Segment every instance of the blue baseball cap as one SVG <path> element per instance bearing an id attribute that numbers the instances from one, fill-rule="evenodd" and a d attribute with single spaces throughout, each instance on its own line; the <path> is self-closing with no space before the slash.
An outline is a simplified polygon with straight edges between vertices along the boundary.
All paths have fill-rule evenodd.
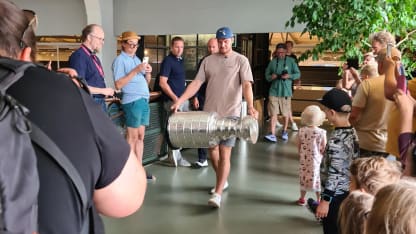
<path id="1" fill-rule="evenodd" d="M 219 28 L 216 33 L 216 38 L 219 39 L 225 39 L 232 38 L 233 36 L 233 34 L 230 28 L 226 27 L 221 27 L 223 28 Z"/>

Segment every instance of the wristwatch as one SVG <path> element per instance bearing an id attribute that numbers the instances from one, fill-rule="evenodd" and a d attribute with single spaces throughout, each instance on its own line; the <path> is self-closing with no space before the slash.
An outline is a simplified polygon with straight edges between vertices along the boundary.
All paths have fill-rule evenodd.
<path id="1" fill-rule="evenodd" d="M 326 201 L 330 203 L 332 200 L 332 196 L 322 193 L 321 196 L 321 200 Z"/>

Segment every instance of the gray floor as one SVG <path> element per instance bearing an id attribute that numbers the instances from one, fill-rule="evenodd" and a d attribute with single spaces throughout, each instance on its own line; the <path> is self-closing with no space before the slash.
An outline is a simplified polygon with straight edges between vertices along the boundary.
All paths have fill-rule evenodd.
<path id="1" fill-rule="evenodd" d="M 195 169 L 166 167 L 156 163 L 146 167 L 157 177 L 157 182 L 149 183 L 144 204 L 140 210 L 132 216 L 121 219 L 104 218 L 107 234 L 150 234 L 154 233 L 161 234 L 168 233 L 195 234 L 244 234 L 248 233 L 263 234 L 275 233 L 308 234 L 322 233 L 322 227 L 305 207 L 298 206 L 295 202 L 299 195 L 297 150 L 295 144 L 296 132 L 292 132 L 288 142 L 268 143 L 263 141 L 261 136 L 258 143 L 253 145 L 237 141 L 236 146 L 233 151 L 231 173 L 229 178 L 230 186 L 229 190 L 223 194 L 223 201 L 220 209 L 213 209 L 207 206 L 208 192 L 216 182 L 212 168 Z M 198 153 L 193 149 L 183 151 L 184 157 L 191 161 L 195 161 Z M 308 193 L 306 197 L 314 197 L 313 193 Z"/>

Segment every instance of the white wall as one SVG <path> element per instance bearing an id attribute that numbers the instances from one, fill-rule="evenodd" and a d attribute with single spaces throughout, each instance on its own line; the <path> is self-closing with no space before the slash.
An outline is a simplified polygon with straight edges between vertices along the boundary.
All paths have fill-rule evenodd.
<path id="1" fill-rule="evenodd" d="M 134 30 L 143 35 L 166 34 L 177 34 L 210 33 L 215 32 L 220 26 L 229 26 L 236 33 L 257 33 L 287 31 L 301 31 L 300 26 L 296 29 L 285 29 L 284 25 L 291 16 L 294 4 L 294 0 L 208 0 L 153 0 L 149 1 L 127 0 L 117 0 L 115 3 L 114 16 L 115 32 L 119 34 L 127 29 Z"/>
<path id="2" fill-rule="evenodd" d="M 35 11 L 38 17 L 39 22 L 39 26 L 37 30 L 37 35 L 72 35 L 76 34 L 79 35 L 83 26 L 87 24 L 86 12 L 84 2 L 84 0 L 12 0 L 16 5 L 23 9 L 29 9 Z"/>
<path id="3" fill-rule="evenodd" d="M 288 31 L 302 31 L 300 26 L 294 29 L 286 29 L 284 25 L 291 15 L 294 0 L 199 0 L 153 0 L 149 1 L 137 0 L 11 0 L 21 8 L 34 10 L 37 14 L 39 19 L 39 25 L 36 35 L 80 35 L 83 28 L 87 25 L 93 23 L 102 25 L 105 33 L 105 44 L 102 52 L 98 55 L 102 61 L 106 78 L 107 85 L 113 86 L 111 67 L 112 62 L 116 55 L 116 36 L 127 30 L 133 30 L 143 35 L 213 33 L 221 26 L 229 26 L 236 33 L 258 33 Z"/>

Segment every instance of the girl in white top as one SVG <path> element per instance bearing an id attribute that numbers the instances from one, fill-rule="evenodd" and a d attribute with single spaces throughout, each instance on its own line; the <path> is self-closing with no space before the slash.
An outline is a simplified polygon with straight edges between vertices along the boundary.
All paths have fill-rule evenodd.
<path id="1" fill-rule="evenodd" d="M 317 201 L 320 201 L 321 184 L 320 177 L 320 167 L 326 143 L 326 130 L 318 127 L 323 123 L 326 114 L 316 105 L 310 105 L 305 108 L 301 115 L 301 122 L 304 126 L 299 129 L 298 138 L 298 148 L 300 163 L 299 169 L 300 187 L 300 197 L 297 201 L 298 205 L 306 205 L 305 196 L 307 191 L 311 191 L 316 193 Z"/>

